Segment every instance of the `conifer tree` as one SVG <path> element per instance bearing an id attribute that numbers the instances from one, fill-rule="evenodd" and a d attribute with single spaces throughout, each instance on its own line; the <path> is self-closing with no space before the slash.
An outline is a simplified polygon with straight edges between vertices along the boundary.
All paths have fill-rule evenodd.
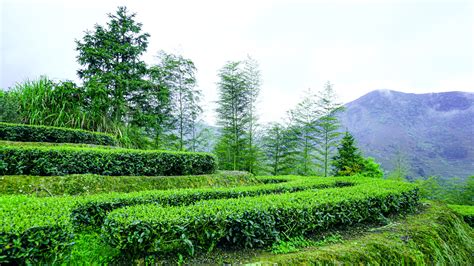
<path id="1" fill-rule="evenodd" d="M 93 110 L 93 112 L 105 113 L 108 117 L 104 118 L 120 124 L 126 123 L 131 119 L 127 116 L 129 109 L 139 106 L 131 102 L 132 95 L 144 85 L 144 78 L 147 73 L 147 68 L 145 63 L 139 58 L 147 50 L 149 33 L 141 33 L 142 24 L 135 21 L 136 14 L 129 14 L 126 7 L 119 7 L 115 14 L 108 14 L 109 20 L 106 26 L 95 25 L 94 31 L 87 31 L 82 41 L 76 40 L 78 54 L 77 59 L 82 68 L 77 71 L 78 75 L 83 81 L 88 93 L 96 97 L 100 96 L 102 99 L 92 99 L 97 103 L 91 107 L 107 108 L 100 110 Z"/>
<path id="2" fill-rule="evenodd" d="M 364 170 L 364 159 L 361 154 L 359 150 L 356 146 L 354 137 L 347 131 L 346 131 L 342 139 L 340 144 L 337 149 L 337 154 L 333 158 L 332 164 L 333 168 L 333 175 L 338 176 L 348 176 L 360 173 Z"/>

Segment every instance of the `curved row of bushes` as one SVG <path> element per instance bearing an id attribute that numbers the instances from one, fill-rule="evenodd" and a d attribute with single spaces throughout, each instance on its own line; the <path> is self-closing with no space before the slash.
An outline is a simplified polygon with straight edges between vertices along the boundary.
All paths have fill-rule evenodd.
<path id="1" fill-rule="evenodd" d="M 244 187 L 227 188 L 189 189 L 158 191 L 148 191 L 128 193 L 115 193 L 78 197 L 54 197 L 42 198 L 13 195 L 0 197 L 0 263 L 23 263 L 27 260 L 34 263 L 40 260 L 45 260 L 49 257 L 72 245 L 75 230 L 81 230 L 87 227 L 99 228 L 103 220 L 109 212 L 120 207 L 138 204 L 151 203 L 165 205 L 184 205 L 191 204 L 199 200 L 249 196 L 296 191 L 308 189 L 335 186 L 339 184 L 346 185 L 350 182 L 359 183 L 371 182 L 369 178 L 346 177 L 336 178 L 310 178 L 286 177 L 277 179 L 288 182 Z M 273 180 L 269 178 L 260 178 L 264 180 Z"/>
<path id="2" fill-rule="evenodd" d="M 97 195 L 92 197 L 88 197 L 88 200 L 77 204 L 72 212 L 71 218 L 74 224 L 79 227 L 100 227 L 109 212 L 122 207 L 153 203 L 163 206 L 172 206 L 189 205 L 202 200 L 220 199 L 259 196 L 260 195 L 288 193 L 313 189 L 320 189 L 332 187 L 340 187 L 352 185 L 365 182 L 368 182 L 368 178 L 353 178 L 349 177 L 328 179 L 326 178 L 314 178 L 290 176 L 285 178 L 286 182 L 274 183 L 244 187 L 205 189 L 195 189 L 160 191 L 148 191 L 128 193 Z M 262 178 L 262 180 L 274 180 L 272 179 Z"/>
<path id="3" fill-rule="evenodd" d="M 111 135 L 98 132 L 94 132 L 78 129 L 65 128 L 46 126 L 19 124 L 15 124 L 0 122 L 0 140 L 35 142 L 71 143 L 77 143 L 101 145 L 108 145 L 112 146 L 117 145 L 116 139 Z"/>
<path id="4" fill-rule="evenodd" d="M 77 174 L 94 174 L 116 176 L 157 176 L 209 174 L 215 172 L 217 168 L 217 161 L 214 155 L 207 153 L 198 153 L 145 150 L 120 149 L 89 148 L 70 146 L 5 145 L 0 147 L 0 175 L 38 175 L 43 176 Z"/>
<path id="5" fill-rule="evenodd" d="M 357 223 L 377 221 L 381 216 L 402 211 L 412 210 L 418 204 L 418 191 L 414 185 L 403 183 L 379 180 L 346 188 L 332 188 L 316 191 L 306 191 L 276 195 L 269 195 L 231 199 L 204 201 L 189 206 L 165 207 L 154 204 L 139 205 L 118 209 L 108 215 L 102 228 L 106 240 L 111 246 L 132 257 L 140 257 L 156 253 L 186 253 L 193 255 L 196 251 L 209 252 L 216 246 L 253 248 L 267 246 L 278 240 L 286 237 L 306 235 L 326 230 L 333 226 L 350 225 Z"/>

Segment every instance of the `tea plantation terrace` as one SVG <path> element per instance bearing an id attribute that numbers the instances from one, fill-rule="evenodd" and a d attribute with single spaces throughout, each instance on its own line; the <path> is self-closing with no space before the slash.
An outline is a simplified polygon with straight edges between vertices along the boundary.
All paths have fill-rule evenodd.
<path id="1" fill-rule="evenodd" d="M 417 186 L 410 183 L 357 176 L 344 177 L 254 176 L 244 172 L 218 171 L 216 158 L 213 154 L 129 149 L 121 148 L 113 137 L 106 134 L 60 128 L 0 123 L 0 264 L 90 264 L 143 263 L 150 260 L 176 263 L 178 258 L 190 261 L 200 256 L 215 258 L 214 262 L 222 261 L 215 255 L 231 250 L 263 252 L 276 243 L 296 237 L 310 238 L 340 228 L 350 230 L 358 225 L 371 226 L 388 217 L 416 212 L 430 213 L 440 209 L 457 223 L 462 223 L 452 235 L 472 235 L 472 229 L 446 207 L 437 206 L 421 209 Z M 431 263 L 433 258 L 469 259 L 467 248 L 473 242 L 463 238 L 457 242 L 458 251 L 454 256 L 450 250 L 442 250 L 438 241 L 429 248 L 422 248 L 423 239 L 420 245 L 412 245 L 403 249 L 408 263 Z M 270 261 L 281 262 L 315 263 L 327 257 L 327 253 L 308 253 L 311 260 L 301 261 L 299 257 L 289 255 L 273 256 Z M 329 256 L 340 263 L 360 257 L 353 250 L 354 258 L 340 256 L 349 249 L 339 248 L 340 253 Z M 384 255 L 371 250 L 366 258 L 379 257 L 385 259 Z M 464 212 L 469 217 L 469 210 L 458 208 L 458 213 Z M 269 259 L 256 256 L 256 262 Z M 376 243 L 388 241 L 383 236 Z M 385 256 L 395 256 L 388 251 Z"/>

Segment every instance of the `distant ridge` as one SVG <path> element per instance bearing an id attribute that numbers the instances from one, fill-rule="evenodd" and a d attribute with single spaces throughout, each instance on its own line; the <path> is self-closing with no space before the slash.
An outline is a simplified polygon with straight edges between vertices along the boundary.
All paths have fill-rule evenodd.
<path id="1" fill-rule="evenodd" d="M 376 158 L 382 165 L 385 170 L 392 170 L 397 158 L 404 158 L 408 165 L 411 177 L 436 175 L 442 177 L 466 177 L 474 174 L 474 93 L 454 91 L 450 92 L 417 94 L 400 92 L 388 90 L 377 90 L 369 93 L 352 102 L 346 104 L 346 111 L 341 117 L 342 123 L 356 138 L 364 154 Z"/>

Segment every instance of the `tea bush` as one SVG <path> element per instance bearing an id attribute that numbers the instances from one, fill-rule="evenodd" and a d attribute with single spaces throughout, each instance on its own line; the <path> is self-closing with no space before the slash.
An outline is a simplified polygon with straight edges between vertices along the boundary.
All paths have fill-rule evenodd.
<path id="1" fill-rule="evenodd" d="M 195 153 L 149 150 L 116 149 L 91 148 L 68 146 L 48 146 L 26 145 L 22 146 L 2 145 L 0 149 L 0 160 L 4 166 L 0 170 L 0 175 L 38 175 L 43 176 L 77 174 L 94 174 L 114 176 L 157 176 L 211 174 L 217 170 L 217 163 L 214 155 L 207 153 Z"/>
<path id="2" fill-rule="evenodd" d="M 283 237 L 299 236 L 326 230 L 333 226 L 350 225 L 357 223 L 375 221 L 384 215 L 413 209 L 418 204 L 418 191 L 414 185 L 392 181 L 375 181 L 351 187 L 335 188 L 313 191 L 306 191 L 244 198 L 202 201 L 190 206 L 165 207 L 154 204 L 139 205 L 115 210 L 108 215 L 102 228 L 107 241 L 112 246 L 131 256 L 142 256 L 152 253 L 167 253 L 172 252 L 193 254 L 197 251 L 208 252 L 216 246 L 250 248 L 267 246 Z"/>
<path id="3" fill-rule="evenodd" d="M 157 191 L 148 191 L 129 193 L 114 193 L 86 196 L 70 197 L 72 196 L 42 198 L 20 195 L 0 196 L 0 263 L 37 263 L 42 260 L 46 260 L 55 254 L 65 252 L 72 243 L 75 231 L 84 229 L 88 226 L 97 229 L 108 212 L 114 209 L 135 204 L 151 203 L 176 206 L 191 204 L 199 200 L 257 195 L 290 191 L 300 191 L 305 189 L 322 188 L 338 184 L 334 179 L 286 177 L 283 179 L 293 182 L 274 184 L 268 184 L 244 187 L 226 188 L 188 189 Z M 358 182 L 364 182 L 363 178 L 357 178 Z M 344 178 L 343 181 L 350 181 L 350 178 Z"/>
<path id="4" fill-rule="evenodd" d="M 104 133 L 87 131 L 86 130 L 66 128 L 56 127 L 21 124 L 13 124 L 0 122 L 0 140 L 35 142 L 73 143 L 93 144 L 100 145 L 109 145 L 113 146 L 117 144 L 115 137 Z"/>

